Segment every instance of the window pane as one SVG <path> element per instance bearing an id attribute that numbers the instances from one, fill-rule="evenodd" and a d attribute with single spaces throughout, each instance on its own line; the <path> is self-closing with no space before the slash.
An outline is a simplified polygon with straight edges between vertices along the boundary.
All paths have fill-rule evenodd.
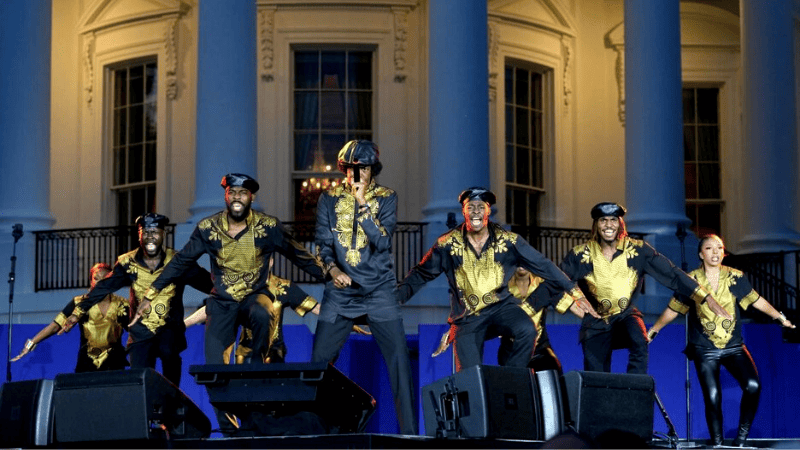
<path id="1" fill-rule="evenodd" d="M 318 133 L 312 133 L 314 134 L 304 133 L 295 133 L 295 137 L 294 141 L 295 145 L 294 153 L 295 157 L 295 170 L 312 171 L 313 169 L 313 156 L 318 146 Z"/>
<path id="2" fill-rule="evenodd" d="M 697 199 L 697 186 L 696 163 L 687 161 L 684 166 L 685 168 L 684 178 L 685 180 L 685 194 L 687 199 Z"/>
<path id="3" fill-rule="evenodd" d="M 505 204 L 506 218 L 506 224 L 515 224 L 513 216 L 513 205 L 514 207 L 513 198 L 513 190 L 509 188 L 506 188 L 506 200 Z"/>
<path id="4" fill-rule="evenodd" d="M 144 109 L 143 105 L 129 107 L 130 114 L 129 112 L 129 144 L 142 143 L 144 134 Z"/>
<path id="5" fill-rule="evenodd" d="M 532 111 L 531 118 L 531 130 L 533 135 L 532 138 L 531 145 L 536 148 L 541 149 L 543 146 L 543 141 L 542 124 L 543 120 L 542 113 L 537 111 Z"/>
<path id="6" fill-rule="evenodd" d="M 345 52 L 322 52 L 322 89 L 339 89 L 344 88 L 345 76 Z"/>
<path id="7" fill-rule="evenodd" d="M 719 130 L 717 126 L 697 126 L 698 140 L 698 153 L 697 157 L 698 161 L 719 161 Z"/>
<path id="8" fill-rule="evenodd" d="M 315 89 L 319 88 L 319 53 L 316 51 L 309 52 L 299 51 L 295 53 L 295 88 L 300 89 Z"/>
<path id="9" fill-rule="evenodd" d="M 691 219 L 691 223 L 690 227 L 697 235 L 697 204 L 687 203 L 686 206 L 686 212 L 687 218 Z"/>
<path id="10" fill-rule="evenodd" d="M 152 141 L 156 140 L 157 132 L 157 108 L 155 103 L 147 103 L 145 107 L 146 121 L 146 132 L 145 139 L 148 141 Z"/>
<path id="11" fill-rule="evenodd" d="M 131 212 L 130 217 L 128 223 L 132 222 L 133 219 L 150 211 L 148 209 L 147 198 L 147 191 L 145 187 L 135 188 L 130 191 L 131 195 L 130 199 L 131 205 Z"/>
<path id="12" fill-rule="evenodd" d="M 530 168 L 530 159 L 529 150 L 526 148 L 517 146 L 516 151 L 516 166 L 515 181 L 519 184 L 530 185 L 531 181 Z"/>
<path id="13" fill-rule="evenodd" d="M 343 92 L 323 92 L 321 94 L 321 112 L 320 116 L 321 126 L 323 129 L 344 128 L 345 122 L 345 96 Z"/>
<path id="14" fill-rule="evenodd" d="M 351 140 L 368 140 L 372 141 L 372 133 L 366 132 L 356 132 L 349 134 L 345 142 Z"/>
<path id="15" fill-rule="evenodd" d="M 529 73 L 527 70 L 516 68 L 516 83 L 515 101 L 518 106 L 530 106 Z"/>
<path id="16" fill-rule="evenodd" d="M 372 67 L 371 52 L 350 52 L 348 56 L 348 87 L 351 89 L 371 89 L 372 85 Z"/>
<path id="17" fill-rule="evenodd" d="M 295 129 L 303 130 L 304 129 L 315 129 L 318 127 L 319 105 L 319 94 L 316 92 L 295 92 Z"/>
<path id="18" fill-rule="evenodd" d="M 359 92 L 348 94 L 348 128 L 363 130 L 372 128 L 371 117 L 371 102 L 372 96 L 371 92 Z"/>
<path id="19" fill-rule="evenodd" d="M 505 103 L 513 103 L 513 90 L 514 86 L 513 77 L 514 71 L 511 66 L 505 66 Z"/>
<path id="20" fill-rule="evenodd" d="M 151 102 L 156 102 L 157 84 L 157 70 L 155 64 L 148 64 L 146 67 L 146 85 L 145 89 L 146 101 Z"/>
<path id="21" fill-rule="evenodd" d="M 342 180 L 337 178 L 311 178 L 305 179 L 294 180 L 294 190 L 295 206 L 294 217 L 296 221 L 305 221 L 314 222 L 316 219 L 316 208 L 318 199 L 321 193 L 328 189 L 336 186 Z"/>
<path id="22" fill-rule="evenodd" d="M 692 125 L 684 126 L 684 160 L 689 161 L 695 161 L 696 157 L 695 127 Z"/>
<path id="23" fill-rule="evenodd" d="M 516 167 L 516 161 L 515 157 L 514 146 L 510 144 L 506 144 L 506 182 L 514 182 L 514 167 Z"/>
<path id="24" fill-rule="evenodd" d="M 338 153 L 342 146 L 347 142 L 345 133 L 322 133 L 322 142 L 323 160 L 326 166 L 330 165 L 333 168 L 329 169 L 323 167 L 315 168 L 315 171 L 331 170 L 335 171 L 338 157 Z"/>
<path id="25" fill-rule="evenodd" d="M 127 105 L 127 70 L 125 69 L 114 71 L 114 106 L 123 106 Z"/>
<path id="26" fill-rule="evenodd" d="M 534 151 L 533 154 L 534 159 L 533 162 L 533 171 L 534 177 L 532 181 L 532 186 L 539 188 L 543 188 L 543 153 L 540 151 Z"/>
<path id="27" fill-rule="evenodd" d="M 127 108 L 123 109 L 118 109 L 114 111 L 114 119 L 113 130 L 112 145 L 117 146 L 126 144 L 126 135 L 127 119 L 126 121 L 127 113 Z"/>
<path id="28" fill-rule="evenodd" d="M 527 196 L 525 192 L 521 190 L 514 190 L 514 213 L 513 211 L 515 225 L 524 225 L 528 224 L 528 216 L 527 212 L 528 212 Z"/>
<path id="29" fill-rule="evenodd" d="M 157 173 L 156 146 L 157 145 L 153 142 L 146 144 L 145 149 L 145 181 L 155 181 Z"/>
<path id="30" fill-rule="evenodd" d="M 718 89 L 714 88 L 707 88 L 705 89 L 697 89 L 697 123 L 714 124 L 718 124 Z"/>
<path id="31" fill-rule="evenodd" d="M 697 221 L 698 235 L 711 234 L 721 234 L 721 205 L 716 203 L 713 204 L 706 204 L 698 205 L 698 216 Z"/>
<path id="32" fill-rule="evenodd" d="M 130 96 L 131 104 L 136 104 L 143 103 L 144 99 L 144 70 L 143 66 L 135 66 L 130 68 L 130 76 L 129 80 L 130 86 Z"/>
<path id="33" fill-rule="evenodd" d="M 698 163 L 699 198 L 706 199 L 716 199 L 720 198 L 720 192 L 719 188 L 720 184 L 719 173 L 719 168 L 718 164 Z"/>
<path id="34" fill-rule="evenodd" d="M 515 130 L 516 134 L 516 143 L 519 145 L 530 146 L 529 133 L 529 119 L 528 112 L 530 111 L 524 108 L 517 107 L 515 111 L 516 122 L 516 126 Z"/>
<path id="35" fill-rule="evenodd" d="M 683 117 L 683 122 L 689 124 L 695 123 L 695 117 L 694 110 L 695 112 L 694 97 L 694 89 L 682 89 Z"/>
<path id="36" fill-rule="evenodd" d="M 514 138 L 513 129 L 514 131 L 514 116 L 513 112 L 514 110 L 513 106 L 507 105 L 505 107 L 505 138 L 506 142 L 513 142 Z"/>
<path id="37" fill-rule="evenodd" d="M 125 225 L 130 224 L 132 220 L 129 213 L 130 206 L 129 201 L 129 191 L 121 191 L 117 193 L 117 225 Z"/>
<path id="38" fill-rule="evenodd" d="M 128 178 L 126 181 L 129 183 L 135 183 L 143 181 L 143 172 L 144 158 L 142 145 L 131 145 L 128 150 Z"/>
<path id="39" fill-rule="evenodd" d="M 531 93 L 533 101 L 532 102 L 532 107 L 541 111 L 543 103 L 542 74 L 534 72 L 531 72 L 532 82 L 532 89 Z"/>
<path id="40" fill-rule="evenodd" d="M 114 148 L 114 161 L 113 161 L 115 170 L 114 171 L 114 184 L 117 185 L 125 183 L 126 164 L 125 149 L 124 147 Z"/>

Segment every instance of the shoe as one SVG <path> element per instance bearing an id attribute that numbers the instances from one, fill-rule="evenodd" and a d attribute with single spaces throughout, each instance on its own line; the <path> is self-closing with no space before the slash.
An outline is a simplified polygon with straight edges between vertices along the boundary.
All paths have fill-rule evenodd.
<path id="1" fill-rule="evenodd" d="M 744 423 L 739 425 L 737 437 L 734 440 L 732 444 L 733 447 L 748 447 L 747 440 L 751 424 L 749 423 Z"/>

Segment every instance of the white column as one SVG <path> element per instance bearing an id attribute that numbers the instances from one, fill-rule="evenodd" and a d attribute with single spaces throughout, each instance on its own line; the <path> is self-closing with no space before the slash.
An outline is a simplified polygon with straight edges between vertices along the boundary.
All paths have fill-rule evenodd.
<path id="1" fill-rule="evenodd" d="M 256 2 L 252 0 L 203 0 L 199 2 L 197 117 L 195 176 L 195 200 L 190 209 L 192 216 L 189 222 L 193 223 L 224 208 L 223 192 L 219 184 L 223 175 L 230 172 L 246 173 L 257 179 L 257 97 Z"/>
<path id="2" fill-rule="evenodd" d="M 682 105 L 680 26 L 679 2 L 672 0 L 626 0 L 624 5 L 626 121 L 625 128 L 626 162 L 626 191 L 627 223 L 630 230 L 650 234 L 674 236 L 679 223 L 687 226 L 690 222 L 685 213 L 685 196 L 683 168 Z"/>
<path id="3" fill-rule="evenodd" d="M 429 222 L 426 241 L 430 244 L 444 230 L 448 212 L 455 212 L 460 223 L 460 209 L 457 199 L 460 192 L 471 186 L 490 187 L 489 150 L 487 24 L 487 0 L 437 1 L 428 2 L 430 44 L 429 67 L 429 132 L 428 179 L 429 202 L 423 209 L 424 220 Z"/>
<path id="4" fill-rule="evenodd" d="M 24 231 L 49 228 L 55 222 L 50 212 L 50 137 L 51 19 L 52 11 L 51 0 L 8 0 L 0 2 L 0 58 L 3 64 L 3 77 L 0 83 L 0 166 L 3 172 L 0 187 L 0 239 L 11 233 L 11 226 L 16 223 L 22 223 Z"/>
<path id="5" fill-rule="evenodd" d="M 740 253 L 771 252 L 797 248 L 800 241 L 794 222 L 797 215 L 798 202 L 796 128 L 793 32 L 793 0 L 771 0 L 768 7 L 760 0 L 740 0 L 742 58 L 743 64 L 743 143 L 744 153 L 742 185 L 745 198 L 739 199 L 747 204 L 743 220 L 745 234 L 739 245 Z"/>

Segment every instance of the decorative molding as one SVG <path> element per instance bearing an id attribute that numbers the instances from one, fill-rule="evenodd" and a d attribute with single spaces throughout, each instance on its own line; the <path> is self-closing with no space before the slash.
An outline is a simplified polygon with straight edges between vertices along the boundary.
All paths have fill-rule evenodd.
<path id="1" fill-rule="evenodd" d="M 85 82 L 84 87 L 87 105 L 90 107 L 93 100 L 94 78 L 94 58 L 95 34 L 91 32 L 84 35 L 83 58 L 85 73 Z"/>
<path id="2" fill-rule="evenodd" d="M 573 64 L 574 55 L 573 54 L 572 39 L 566 35 L 562 35 L 561 44 L 562 42 L 563 72 L 563 79 L 564 113 L 568 113 L 572 94 Z"/>
<path id="3" fill-rule="evenodd" d="M 621 123 L 625 126 L 626 114 L 625 70 L 624 23 L 620 22 L 607 33 L 605 38 L 606 46 L 612 48 L 616 53 L 615 70 L 615 74 L 618 91 L 618 116 Z"/>
<path id="4" fill-rule="evenodd" d="M 259 44 L 261 76 L 262 80 L 269 82 L 274 81 L 274 51 L 275 7 L 262 9 L 258 12 L 259 18 L 258 22 L 259 30 Z"/>
<path id="5" fill-rule="evenodd" d="M 164 38 L 165 60 L 166 95 L 168 100 L 174 100 L 177 96 L 177 30 L 178 16 L 169 19 L 166 25 Z"/>
<path id="6" fill-rule="evenodd" d="M 493 102 L 496 98 L 499 72 L 498 64 L 499 46 L 499 33 L 497 25 L 489 21 L 487 28 L 488 60 L 489 67 L 488 68 L 489 99 Z"/>
<path id="7" fill-rule="evenodd" d="M 394 81 L 400 83 L 404 82 L 408 75 L 406 63 L 407 38 L 408 32 L 408 20 L 409 8 L 405 7 L 392 7 L 394 21 L 394 62 L 395 74 Z"/>
<path id="8" fill-rule="evenodd" d="M 613 48 L 617 55 L 615 66 L 615 73 L 618 90 L 618 115 L 620 122 L 624 125 L 626 121 L 626 103 L 625 80 L 625 52 L 624 45 L 615 45 Z"/>

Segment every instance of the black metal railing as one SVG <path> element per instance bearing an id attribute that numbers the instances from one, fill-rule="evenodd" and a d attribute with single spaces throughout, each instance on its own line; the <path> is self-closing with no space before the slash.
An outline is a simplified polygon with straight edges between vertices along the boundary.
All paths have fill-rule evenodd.
<path id="1" fill-rule="evenodd" d="M 119 255 L 138 247 L 138 226 L 121 226 L 119 227 L 105 227 L 34 231 L 35 239 L 35 275 L 34 279 L 35 291 L 84 288 L 89 288 L 89 269 L 96 263 L 103 262 L 113 265 Z M 165 244 L 171 248 L 174 244 L 174 223 L 166 226 Z"/>
<path id="2" fill-rule="evenodd" d="M 398 280 L 402 280 L 411 268 L 419 262 L 427 249 L 424 246 L 424 233 L 425 223 L 417 222 L 398 222 L 393 237 L 393 252 L 395 260 L 395 272 Z M 314 281 L 312 277 L 295 266 L 288 259 L 277 253 L 272 271 L 278 276 L 300 283 L 313 283 Z M 312 254 L 316 254 L 316 249 L 314 243 L 314 222 L 283 222 L 292 235 L 308 249 Z"/>
<path id="3" fill-rule="evenodd" d="M 764 253 L 741 255 L 730 254 L 725 257 L 724 264 L 738 269 L 744 272 L 753 287 L 759 294 L 792 319 L 797 320 L 800 316 L 798 309 L 798 300 L 800 293 L 796 285 L 800 271 L 800 251 L 785 251 L 774 253 Z M 763 321 L 767 317 L 762 314 L 751 314 L 752 320 Z M 787 280 L 787 263 L 788 269 L 794 271 L 794 279 Z"/>

